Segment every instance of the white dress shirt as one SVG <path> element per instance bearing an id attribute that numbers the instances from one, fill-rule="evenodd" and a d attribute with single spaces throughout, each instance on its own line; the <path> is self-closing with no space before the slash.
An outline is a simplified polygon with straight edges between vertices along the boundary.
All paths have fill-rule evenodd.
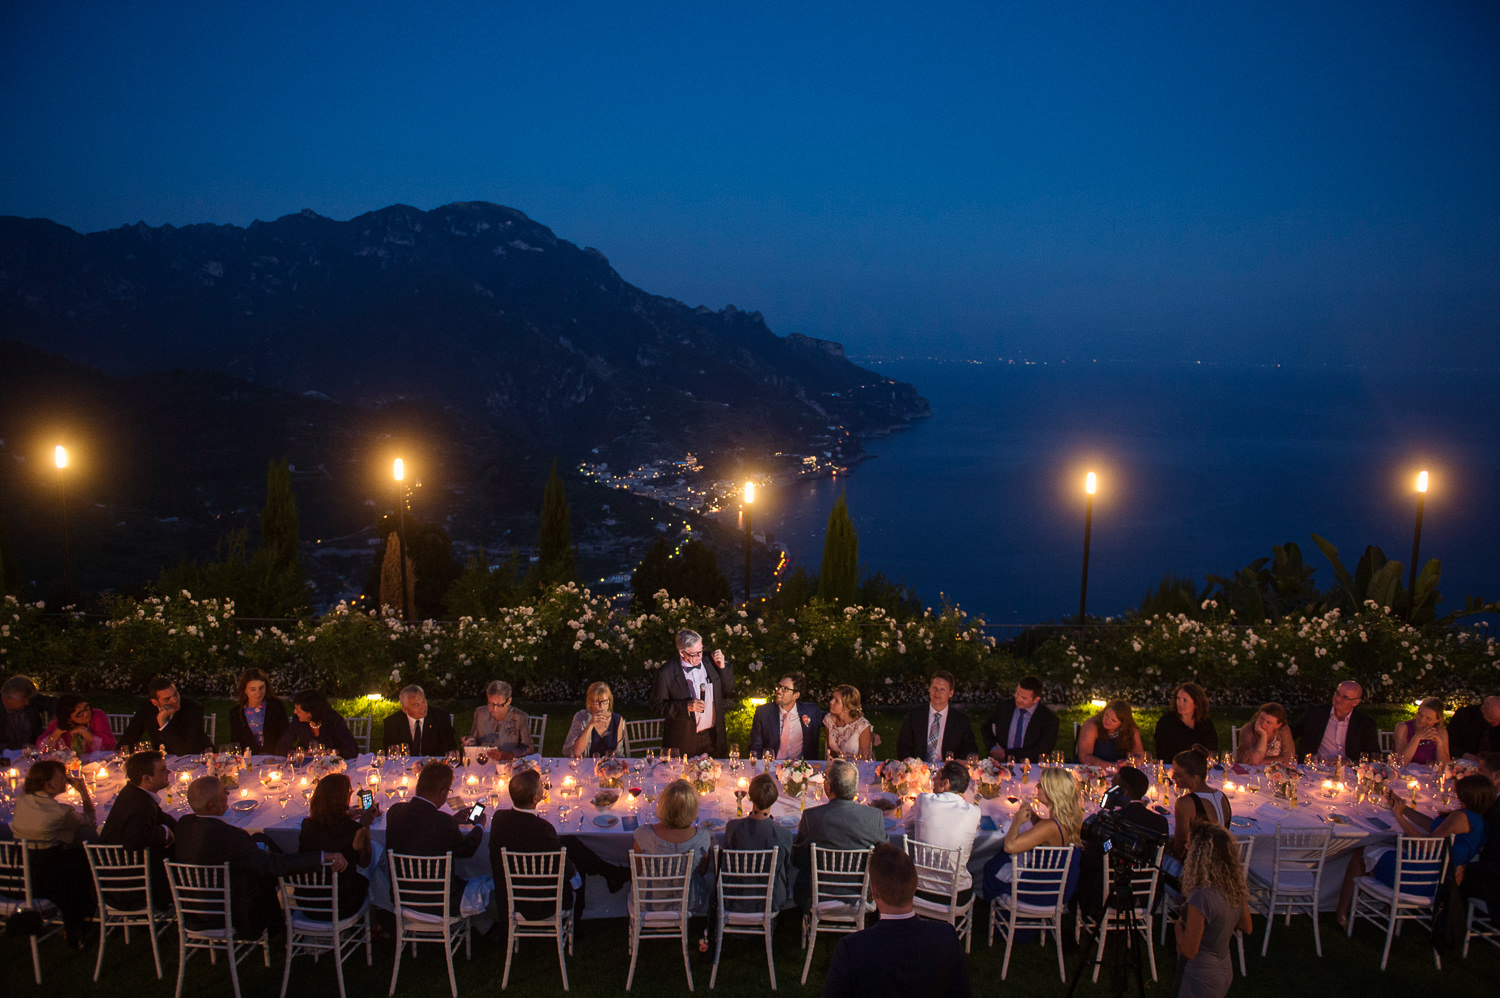
<path id="1" fill-rule="evenodd" d="M 958 886 L 962 890 L 971 888 L 972 882 L 967 866 L 981 818 L 980 807 L 965 801 L 962 796 L 951 792 L 918 794 L 909 818 L 910 836 L 919 841 L 943 848 L 960 850 Z M 919 880 L 919 888 L 927 892 L 946 893 L 947 883 L 932 882 L 930 877 L 922 876 Z"/>
<path id="2" fill-rule="evenodd" d="M 1331 709 L 1329 719 L 1317 751 L 1317 759 L 1333 761 L 1343 757 L 1346 749 L 1349 724 L 1352 714 L 1340 721 Z"/>
<path id="3" fill-rule="evenodd" d="M 704 703 L 704 710 L 696 715 L 696 731 L 701 732 L 711 729 L 714 725 L 714 685 L 709 682 L 706 668 L 701 661 L 695 665 L 683 661 L 681 662 L 692 696 L 696 699 L 702 699 Z M 703 692 L 699 698 L 700 688 Z"/>

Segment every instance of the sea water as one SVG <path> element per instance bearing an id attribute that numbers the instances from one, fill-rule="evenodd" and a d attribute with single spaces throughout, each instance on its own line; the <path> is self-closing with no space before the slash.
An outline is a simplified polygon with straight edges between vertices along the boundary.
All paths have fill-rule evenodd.
<path id="1" fill-rule="evenodd" d="M 1079 610 L 1085 524 L 1084 475 L 1095 470 L 1099 482 L 1092 509 L 1087 605 L 1090 615 L 1115 615 L 1134 607 L 1166 575 L 1189 578 L 1201 589 L 1208 574 L 1229 575 L 1287 541 L 1298 543 L 1320 589 L 1337 582 L 1312 534 L 1332 540 L 1351 573 L 1367 544 L 1409 567 L 1417 509 L 1416 473 L 1427 468 L 1432 482 L 1424 503 L 1420 560 L 1441 559 L 1445 613 L 1470 594 L 1500 600 L 1500 444 L 1500 395 L 1492 373 L 1468 370 L 1380 371 L 1361 369 L 1230 368 L 1204 365 L 950 363 L 902 361 L 866 365 L 915 386 L 932 404 L 933 416 L 900 433 L 867 443 L 869 457 L 845 475 L 771 489 L 757 499 L 757 529 L 769 529 L 799 564 L 817 572 L 827 518 L 838 493 L 845 493 L 860 542 L 861 568 L 907 584 L 931 607 L 945 598 L 995 624 L 1026 624 L 1074 616 Z"/>

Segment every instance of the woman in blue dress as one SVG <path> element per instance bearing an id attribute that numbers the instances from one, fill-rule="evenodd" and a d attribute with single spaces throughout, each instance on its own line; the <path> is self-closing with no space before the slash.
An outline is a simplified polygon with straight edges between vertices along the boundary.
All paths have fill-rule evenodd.
<path id="1" fill-rule="evenodd" d="M 564 752 L 574 758 L 587 756 L 595 758 L 610 756 L 622 751 L 624 746 L 624 718 L 613 710 L 613 697 L 611 688 L 605 682 L 595 682 L 586 690 L 586 708 L 575 714 L 569 732 L 564 741 Z"/>
<path id="2" fill-rule="evenodd" d="M 1080 729 L 1076 748 L 1079 764 L 1109 766 L 1131 759 L 1142 759 L 1145 753 L 1141 734 L 1133 719 L 1132 708 L 1128 701 L 1118 700 L 1110 703 L 1097 715 L 1087 720 Z"/>

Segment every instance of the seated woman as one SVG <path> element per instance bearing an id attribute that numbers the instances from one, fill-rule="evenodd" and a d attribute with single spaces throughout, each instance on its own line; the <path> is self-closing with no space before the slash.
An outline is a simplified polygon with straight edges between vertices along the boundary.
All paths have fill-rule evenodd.
<path id="1" fill-rule="evenodd" d="M 273 695 L 269 679 L 262 670 L 251 668 L 242 673 L 237 683 L 238 705 L 230 710 L 230 742 L 237 746 L 250 748 L 253 755 L 270 753 L 287 728 L 288 720 L 284 705 Z"/>
<path id="2" fill-rule="evenodd" d="M 1437 698 L 1427 698 L 1421 702 L 1415 719 L 1398 724 L 1395 728 L 1395 751 L 1401 765 L 1409 764 L 1446 766 L 1450 761 L 1449 734 L 1443 723 L 1443 703 Z"/>
<path id="3" fill-rule="evenodd" d="M 750 781 L 747 794 L 753 809 L 748 817 L 735 819 L 728 822 L 725 829 L 725 848 L 729 850 L 777 850 L 772 903 L 775 912 L 787 904 L 791 896 L 793 832 L 771 818 L 770 810 L 779 796 L 779 789 L 774 777 L 768 773 L 761 773 Z M 758 906 L 741 901 L 732 903 L 732 907 L 758 911 Z"/>
<path id="4" fill-rule="evenodd" d="M 287 754 L 298 748 L 306 749 L 319 746 L 333 750 L 346 760 L 359 756 L 358 744 L 342 718 L 334 710 L 322 693 L 316 690 L 308 689 L 297 692 L 293 699 L 294 718 L 283 733 L 274 750 L 277 754 Z"/>
<path id="5" fill-rule="evenodd" d="M 699 806 L 699 797 L 687 780 L 678 779 L 662 790 L 657 801 L 656 808 L 659 819 L 658 823 L 637 827 L 631 851 L 644 854 L 672 855 L 686 853 L 692 856 L 690 866 L 693 871 L 690 888 L 689 906 L 691 913 L 696 915 L 705 913 L 709 894 L 708 879 L 713 839 L 705 829 L 693 825 Z"/>
<path id="6" fill-rule="evenodd" d="M 1144 757 L 1143 739 L 1133 719 L 1132 708 L 1128 701 L 1117 700 L 1110 703 L 1098 714 L 1084 722 L 1079 733 L 1076 749 L 1079 764 L 1106 766 Z"/>
<path id="7" fill-rule="evenodd" d="M 599 758 L 612 755 L 619 751 L 624 743 L 624 718 L 613 710 L 613 695 L 610 686 L 603 682 L 594 682 L 586 691 L 586 708 L 576 713 L 563 744 L 564 753 L 573 758 L 586 757 Z"/>
<path id="8" fill-rule="evenodd" d="M 347 775 L 335 773 L 324 776 L 318 783 L 309 802 L 309 815 L 300 826 L 298 852 L 341 853 L 350 867 L 339 875 L 338 905 L 340 918 L 345 918 L 359 910 L 368 893 L 369 879 L 355 868 L 369 866 L 372 854 L 370 827 L 380 813 L 379 804 L 373 804 L 368 810 L 351 807 L 352 783 Z"/>
<path id="9" fill-rule="evenodd" d="M 835 688 L 830 698 L 829 711 L 823 718 L 827 747 L 827 758 L 831 760 L 843 758 L 852 760 L 873 758 L 872 725 L 863 715 L 859 690 L 851 685 L 840 685 Z"/>
<path id="10" fill-rule="evenodd" d="M 1175 928 L 1178 956 L 1176 980 L 1171 994 L 1182 996 L 1226 995 L 1234 976 L 1228 948 L 1236 930 L 1247 934 L 1253 929 L 1248 901 L 1248 890 L 1235 841 L 1225 828 L 1204 825 L 1193 839 L 1183 866 L 1181 883 L 1184 899 Z"/>
<path id="11" fill-rule="evenodd" d="M 66 694 L 59 697 L 56 704 L 56 719 L 45 730 L 38 740 L 38 748 L 43 751 L 71 750 L 81 757 L 94 752 L 114 750 L 116 741 L 109 728 L 107 715 L 102 711 L 96 710 L 81 696 Z"/>
<path id="12" fill-rule="evenodd" d="M 1197 750 L 1189 750 L 1179 754 L 1173 761 L 1172 778 L 1181 795 L 1174 806 L 1173 837 L 1168 846 L 1168 855 L 1164 856 L 1161 868 L 1163 872 L 1174 878 L 1181 872 L 1183 860 L 1187 855 L 1195 825 L 1203 822 L 1228 828 L 1233 816 L 1231 804 L 1223 792 L 1212 788 L 1207 784 L 1208 761 L 1205 755 Z"/>
<path id="13" fill-rule="evenodd" d="M 16 801 L 11 827 L 14 838 L 28 843 L 33 892 L 38 896 L 53 901 L 63 915 L 66 939 L 70 945 L 79 945 L 85 920 L 95 909 L 92 880 L 82 843 L 97 839 L 94 804 L 82 779 L 69 779 L 63 762 L 48 759 L 35 762 L 29 769 L 23 785 L 24 796 Z M 58 799 L 71 786 L 80 794 L 82 813 Z"/>
<path id="14" fill-rule="evenodd" d="M 1196 682 L 1187 682 L 1178 686 L 1174 692 L 1174 709 L 1163 713 L 1154 730 L 1154 749 L 1157 759 L 1172 760 L 1179 752 L 1196 747 L 1210 755 L 1218 752 L 1218 734 L 1209 716 L 1209 703 L 1204 689 Z"/>
<path id="15" fill-rule="evenodd" d="M 1486 843 L 1487 831 L 1483 816 L 1496 802 L 1496 789 L 1488 777 L 1475 773 L 1457 781 L 1455 789 L 1462 808 L 1432 818 L 1415 811 L 1399 798 L 1392 796 L 1391 812 L 1403 833 L 1409 836 L 1441 838 L 1453 836 L 1448 859 L 1462 881 L 1462 869 L 1475 859 Z M 1393 887 L 1398 856 L 1395 849 L 1386 845 L 1357 851 L 1350 860 L 1340 892 L 1336 918 L 1341 928 L 1347 926 L 1356 880 L 1367 872 L 1382 884 Z M 1422 890 L 1412 889 L 1413 893 L 1432 894 L 1429 886 Z"/>
<path id="16" fill-rule="evenodd" d="M 1261 706 L 1252 720 L 1238 730 L 1235 762 L 1253 765 L 1295 762 L 1296 749 L 1293 733 L 1288 722 L 1285 709 L 1278 703 L 1266 703 Z"/>
<path id="17" fill-rule="evenodd" d="M 463 739 L 463 744 L 486 746 L 496 749 L 500 758 L 508 759 L 528 755 L 540 749 L 532 744 L 529 717 L 513 705 L 513 692 L 510 683 L 497 680 L 488 683 L 486 690 L 486 704 L 476 709 L 470 734 Z"/>
<path id="18" fill-rule="evenodd" d="M 1067 769 L 1049 766 L 1041 771 L 1034 801 L 1022 804 L 1005 834 L 1002 854 L 987 862 L 984 869 L 983 894 L 992 899 L 1009 895 L 1014 877 L 1012 858 L 1039 846 L 1072 846 L 1076 849 L 1080 845 L 1083 816 L 1082 791 L 1076 780 Z M 1071 900 L 1082 866 L 1076 855 L 1069 872 L 1064 898 Z M 1022 894 L 1020 900 L 1029 903 L 1044 903 L 1041 899 L 1029 898 Z"/>

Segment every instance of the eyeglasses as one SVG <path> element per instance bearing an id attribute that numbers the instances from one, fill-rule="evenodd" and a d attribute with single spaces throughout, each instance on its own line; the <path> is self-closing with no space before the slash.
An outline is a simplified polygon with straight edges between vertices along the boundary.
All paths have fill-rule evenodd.
<path id="1" fill-rule="evenodd" d="M 795 687 L 780 685 L 778 685 L 774 688 L 779 692 L 784 692 L 793 693 L 797 692 Z"/>
<path id="2" fill-rule="evenodd" d="M 680 653 L 684 659 L 698 659 L 702 658 L 704 652 L 700 651 L 684 652 Z"/>
<path id="3" fill-rule="evenodd" d="M 503 708 L 509 705 L 513 700 L 509 698 L 502 701 L 489 701 L 487 705 L 491 708 Z"/>
<path id="4" fill-rule="evenodd" d="M 1336 692 L 1335 695 L 1335 699 L 1347 702 L 1352 702 L 1356 703 L 1361 702 L 1363 696 L 1353 695 L 1348 695 Z"/>

